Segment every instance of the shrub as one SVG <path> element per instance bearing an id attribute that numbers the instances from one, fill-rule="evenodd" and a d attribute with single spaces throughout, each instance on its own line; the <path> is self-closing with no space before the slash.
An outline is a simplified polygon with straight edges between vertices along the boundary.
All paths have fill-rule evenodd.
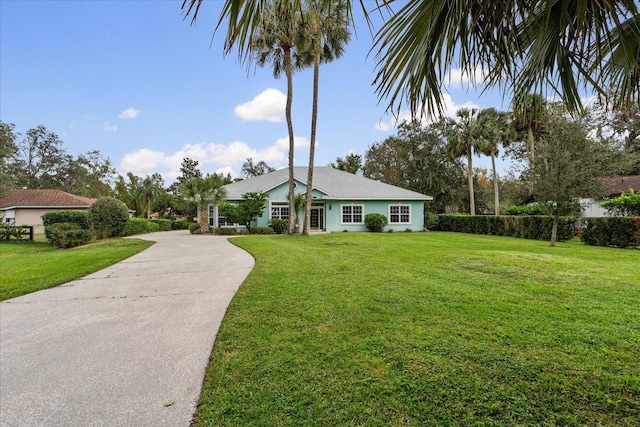
<path id="1" fill-rule="evenodd" d="M 435 214 L 431 212 L 425 212 L 424 215 L 424 228 L 427 229 L 432 229 L 435 227 L 438 222 L 438 215 Z"/>
<path id="2" fill-rule="evenodd" d="M 288 233 L 289 222 L 288 219 L 286 219 L 272 218 L 269 222 L 269 226 L 273 231 L 276 234 L 284 234 Z"/>
<path id="3" fill-rule="evenodd" d="M 633 189 L 629 189 L 629 193 L 623 193 L 619 196 L 602 203 L 602 206 L 606 208 L 609 215 L 618 216 L 640 216 L 640 193 L 635 193 Z"/>
<path id="4" fill-rule="evenodd" d="M 74 223 L 79 225 L 81 229 L 90 230 L 87 213 L 86 211 L 76 210 L 60 210 L 48 212 L 42 215 L 43 225 L 45 228 L 45 237 L 49 240 L 48 227 L 54 224 L 61 223 Z"/>
<path id="5" fill-rule="evenodd" d="M 201 229 L 200 224 L 196 223 L 193 223 L 189 225 L 189 230 L 190 234 L 201 234 Z"/>
<path id="6" fill-rule="evenodd" d="M 551 216 L 476 216 L 453 214 L 440 214 L 438 218 L 438 222 L 432 229 L 439 231 L 448 231 L 478 234 L 486 234 L 542 240 L 550 240 L 553 220 Z M 558 226 L 557 241 L 566 241 L 572 239 L 575 233 L 573 217 L 560 217 Z"/>
<path id="7" fill-rule="evenodd" d="M 236 229 L 235 228 L 223 227 L 216 227 L 218 228 L 214 229 L 214 233 L 220 235 L 234 235 L 238 234 Z"/>
<path id="8" fill-rule="evenodd" d="M 512 206 L 505 208 L 505 215 L 543 215 L 544 213 L 542 207 L 536 204 L 531 204 L 533 205 L 528 205 Z"/>
<path id="9" fill-rule="evenodd" d="M 47 238 L 50 244 L 59 248 L 69 248 L 76 247 L 89 242 L 93 240 L 93 235 L 90 230 L 82 229 L 77 223 L 56 223 L 48 227 L 49 231 L 49 237 Z"/>
<path id="10" fill-rule="evenodd" d="M 126 226 L 123 232 L 123 236 L 128 236 L 147 233 L 151 232 L 160 231 L 159 225 L 154 221 L 150 221 L 146 219 L 142 218 L 129 218 Z"/>
<path id="11" fill-rule="evenodd" d="M 23 228 L 19 226 L 4 225 L 0 225 L 0 240 L 7 240 L 14 239 L 19 241 L 23 239 Z"/>
<path id="12" fill-rule="evenodd" d="M 614 247 L 625 248 L 638 246 L 636 234 L 640 237 L 640 217 L 607 217 L 603 218 L 587 218 L 583 220 L 583 226 L 581 234 L 581 240 L 586 244 L 596 246 Z"/>
<path id="13" fill-rule="evenodd" d="M 128 210 L 125 204 L 121 201 L 117 199 L 109 197 L 104 197 L 96 201 L 87 211 L 87 215 L 90 226 L 97 239 L 122 236 L 129 218 Z"/>
<path id="14" fill-rule="evenodd" d="M 174 230 L 188 230 L 189 228 L 193 223 L 192 221 L 185 220 L 182 220 L 178 221 L 172 221 L 171 224 L 171 229 Z"/>
<path id="15" fill-rule="evenodd" d="M 249 234 L 274 234 L 274 232 L 273 228 L 269 227 L 251 227 L 249 231 Z"/>
<path id="16" fill-rule="evenodd" d="M 365 226 L 369 231 L 374 232 L 382 232 L 384 228 L 388 223 L 387 217 L 385 215 L 378 213 L 371 213 L 366 215 L 365 216 Z"/>
<path id="17" fill-rule="evenodd" d="M 167 219 L 153 219 L 155 220 L 150 220 L 150 223 L 155 224 L 158 226 L 157 230 L 155 231 L 171 231 L 172 229 L 172 221 Z"/>

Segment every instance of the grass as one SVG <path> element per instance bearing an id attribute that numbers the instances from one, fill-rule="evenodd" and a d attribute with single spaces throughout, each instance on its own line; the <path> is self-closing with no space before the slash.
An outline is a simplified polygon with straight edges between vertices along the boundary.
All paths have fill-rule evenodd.
<path id="1" fill-rule="evenodd" d="M 109 266 L 129 257 L 151 246 L 153 242 L 136 239 L 109 239 L 71 249 L 57 249 L 47 244 L 45 240 L 41 238 L 33 241 L 0 241 L 0 301 L 12 298 L 61 284 L 84 276 Z"/>
<path id="2" fill-rule="evenodd" d="M 429 233 L 341 233 L 309 237 L 251 236 L 232 240 L 256 257 L 256 266 L 234 298 L 221 327 L 204 383 L 195 426 L 268 426 L 583 425 L 633 426 L 640 420 L 640 251 L 589 247 L 576 242 L 560 243 L 553 249 L 545 242 L 488 236 L 433 232 Z"/>

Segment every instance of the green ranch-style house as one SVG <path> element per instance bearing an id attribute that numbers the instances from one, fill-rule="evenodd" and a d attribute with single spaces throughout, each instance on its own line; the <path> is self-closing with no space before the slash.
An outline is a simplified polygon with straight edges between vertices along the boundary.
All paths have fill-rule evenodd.
<path id="1" fill-rule="evenodd" d="M 329 167 L 315 167 L 313 181 L 313 199 L 310 216 L 310 231 L 322 232 L 365 231 L 364 216 L 370 213 L 384 214 L 389 221 L 385 230 L 404 231 L 422 231 L 424 226 L 424 202 L 431 201 L 432 197 Z M 252 226 L 267 227 L 270 219 L 275 218 L 288 219 L 290 214 L 288 204 L 288 170 L 286 168 L 223 186 L 227 193 L 226 200 L 231 203 L 242 200 L 242 194 L 260 191 L 268 194 L 264 214 L 255 221 Z M 306 194 L 307 167 L 294 167 L 295 194 Z M 208 210 L 210 227 L 238 227 L 237 224 L 229 224 L 219 215 L 217 206 L 211 205 Z"/>

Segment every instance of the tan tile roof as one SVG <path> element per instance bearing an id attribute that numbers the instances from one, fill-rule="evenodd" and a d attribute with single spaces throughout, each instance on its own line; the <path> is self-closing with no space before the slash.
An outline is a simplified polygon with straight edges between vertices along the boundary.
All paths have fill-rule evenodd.
<path id="1" fill-rule="evenodd" d="M 96 199 L 89 198 L 75 195 L 59 190 L 25 189 L 13 190 L 7 197 L 0 198 L 0 209 L 27 207 L 84 207 L 88 207 L 94 203 Z"/>
<path id="2" fill-rule="evenodd" d="M 634 176 L 626 176 L 615 178 L 611 184 L 608 190 L 610 195 L 619 195 L 623 192 L 628 193 L 630 188 L 636 192 L 640 192 L 640 175 L 636 175 Z"/>

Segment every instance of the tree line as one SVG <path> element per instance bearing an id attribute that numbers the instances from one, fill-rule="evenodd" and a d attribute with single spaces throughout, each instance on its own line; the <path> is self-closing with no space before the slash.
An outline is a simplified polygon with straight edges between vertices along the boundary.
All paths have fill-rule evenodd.
<path id="1" fill-rule="evenodd" d="M 461 212 L 489 214 L 500 214 L 507 205 L 536 201 L 570 202 L 580 197 L 604 197 L 604 177 L 640 174 L 640 110 L 636 103 L 631 110 L 617 112 L 597 104 L 580 115 L 571 115 L 562 103 L 552 103 L 531 94 L 528 101 L 529 109 L 513 112 L 500 112 L 493 109 L 460 109 L 455 119 L 445 118 L 423 125 L 417 121 L 405 122 L 399 125 L 396 134 L 369 146 L 363 155 L 353 154 L 338 158 L 330 166 L 354 173 L 359 170 L 367 177 L 433 196 L 429 209 L 435 213 Z M 500 154 L 514 165 L 506 176 L 499 177 L 494 161 Z M 473 168 L 473 159 L 480 154 L 491 157 L 491 171 Z"/>

